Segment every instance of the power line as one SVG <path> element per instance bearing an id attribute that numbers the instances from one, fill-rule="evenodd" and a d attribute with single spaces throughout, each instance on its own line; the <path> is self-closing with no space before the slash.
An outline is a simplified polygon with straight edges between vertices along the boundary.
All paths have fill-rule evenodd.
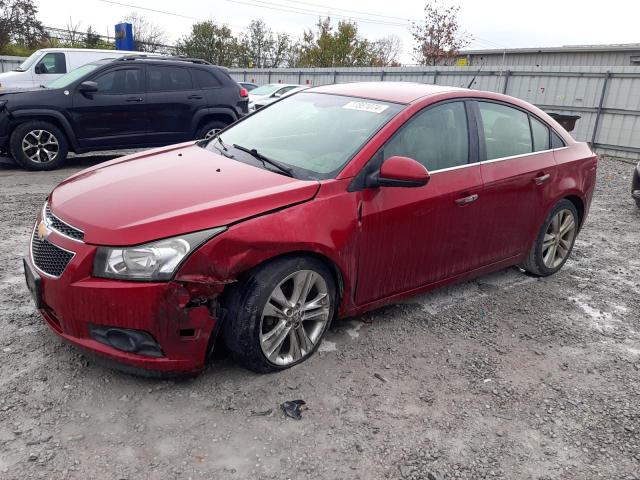
<path id="1" fill-rule="evenodd" d="M 370 19 L 348 15 L 343 15 L 334 13 L 329 10 L 325 13 L 320 11 L 301 7 L 288 6 L 270 1 L 254 0 L 224 0 L 228 2 L 240 4 L 271 10 L 275 10 L 304 15 L 317 17 L 321 17 L 327 15 L 337 18 L 358 20 L 363 23 L 369 23 L 373 24 L 406 28 L 409 26 L 408 19 L 406 23 L 402 23 L 379 20 Z"/>
<path id="2" fill-rule="evenodd" d="M 354 10 L 335 7 L 309 2 L 298 0 L 283 0 L 289 3 L 294 3 L 324 8 L 325 7 L 334 10 L 359 14 L 365 14 L 363 15 L 378 17 L 404 21 L 409 21 L 412 19 L 401 17 L 386 15 L 371 13 L 358 10 Z"/>

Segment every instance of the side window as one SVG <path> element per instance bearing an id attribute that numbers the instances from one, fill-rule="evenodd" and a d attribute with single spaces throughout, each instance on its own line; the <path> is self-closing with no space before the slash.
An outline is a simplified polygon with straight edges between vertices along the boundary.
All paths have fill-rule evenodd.
<path id="1" fill-rule="evenodd" d="M 530 115 L 531 130 L 533 138 L 533 143 L 534 151 L 538 151 L 549 150 L 549 139 L 550 137 L 549 132 L 549 128 L 544 124 L 535 118 Z"/>
<path id="2" fill-rule="evenodd" d="M 60 52 L 56 52 L 54 53 L 48 53 L 39 61 L 38 66 L 40 70 L 40 74 L 63 74 L 67 72 L 65 58 L 65 54 Z"/>
<path id="3" fill-rule="evenodd" d="M 148 69 L 148 92 L 157 92 L 176 91 L 191 90 L 193 87 L 191 77 L 187 68 L 183 68 L 150 66 Z"/>
<path id="4" fill-rule="evenodd" d="M 291 90 L 297 87 L 293 86 L 287 86 L 289 87 L 285 87 L 275 92 L 273 96 L 276 97 L 281 97 Z"/>
<path id="5" fill-rule="evenodd" d="M 221 82 L 210 72 L 200 69 L 192 69 L 191 72 L 197 86 L 202 89 L 214 88 L 222 86 Z"/>
<path id="6" fill-rule="evenodd" d="M 120 69 L 110 71 L 99 76 L 93 80 L 97 83 L 98 93 L 107 94 L 122 94 L 139 93 L 143 92 L 142 73 L 142 69 Z"/>
<path id="7" fill-rule="evenodd" d="M 483 126 L 485 140 L 487 160 L 514 156 L 533 152 L 531 133 L 529 126 L 528 114 L 520 110 L 496 103 L 484 102 L 478 102 Z"/>
<path id="8" fill-rule="evenodd" d="M 412 158 L 423 164 L 430 171 L 434 171 L 467 164 L 469 160 L 469 138 L 466 111 L 463 102 L 450 102 L 427 109 L 419 113 L 408 121 L 383 148 L 383 158 L 386 159 L 392 156 L 404 156 Z"/>
<path id="9" fill-rule="evenodd" d="M 566 145 L 563 139 L 554 131 L 552 131 L 551 138 L 552 143 L 551 144 L 551 148 L 555 149 L 565 147 Z"/>

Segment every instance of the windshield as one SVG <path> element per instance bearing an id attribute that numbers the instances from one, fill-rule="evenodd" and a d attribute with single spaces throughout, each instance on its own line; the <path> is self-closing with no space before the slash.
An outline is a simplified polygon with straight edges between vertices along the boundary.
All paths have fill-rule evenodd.
<path id="1" fill-rule="evenodd" d="M 17 67 L 14 71 L 18 71 L 20 72 L 27 71 L 36 61 L 41 55 L 42 53 L 39 49 L 32 54 Z"/>
<path id="2" fill-rule="evenodd" d="M 271 94 L 277 90 L 282 87 L 282 85 L 274 84 L 268 84 L 256 88 L 251 91 L 252 96 L 253 95 L 269 95 Z"/>
<path id="3" fill-rule="evenodd" d="M 101 65 L 93 64 L 87 64 L 80 67 L 65 74 L 57 79 L 50 82 L 45 86 L 48 88 L 54 89 L 59 88 L 64 88 L 77 80 L 87 74 L 99 67 Z"/>
<path id="4" fill-rule="evenodd" d="M 256 149 L 260 154 L 292 168 L 295 178 L 320 179 L 333 178 L 376 132 L 405 106 L 397 104 L 351 97 L 316 93 L 298 93 L 261 110 L 223 132 L 221 138 L 235 157 L 247 158 L 246 154 L 230 146 L 236 144 L 249 149 Z M 204 147 L 217 153 L 218 142 L 213 140 Z"/>

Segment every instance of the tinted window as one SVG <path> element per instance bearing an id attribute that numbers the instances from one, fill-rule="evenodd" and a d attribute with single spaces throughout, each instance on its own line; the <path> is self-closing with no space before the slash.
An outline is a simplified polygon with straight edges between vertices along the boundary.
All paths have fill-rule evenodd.
<path id="1" fill-rule="evenodd" d="M 149 66 L 148 71 L 149 85 L 148 92 L 174 91 L 189 90 L 193 88 L 191 78 L 187 69 L 183 68 L 163 67 L 159 67 Z"/>
<path id="2" fill-rule="evenodd" d="M 541 151 L 549 149 L 549 128 L 544 124 L 538 120 L 533 117 L 530 117 L 531 125 L 531 130 L 533 138 L 533 143 L 534 151 Z"/>
<path id="3" fill-rule="evenodd" d="M 567 145 L 565 143 L 562 139 L 556 132 L 552 131 L 552 136 L 551 134 L 552 140 L 552 149 L 561 148 Z"/>
<path id="4" fill-rule="evenodd" d="M 220 81 L 210 72 L 203 70 L 198 69 L 194 69 L 190 71 L 198 87 L 203 89 L 210 88 L 220 87 L 221 85 Z"/>
<path id="5" fill-rule="evenodd" d="M 461 165 L 468 163 L 469 155 L 468 128 L 465 108 L 463 102 L 453 102 L 426 109 L 409 120 L 383 149 L 383 159 L 398 155 L 412 158 L 423 164 L 429 171 L 433 171 Z"/>
<path id="6" fill-rule="evenodd" d="M 485 139 L 487 160 L 514 156 L 533 152 L 531 134 L 529 127 L 528 115 L 520 110 L 499 104 L 486 102 L 478 102 L 483 125 Z"/>
<path id="7" fill-rule="evenodd" d="M 65 57 L 64 53 L 47 53 L 40 61 L 38 64 L 40 69 L 41 69 L 40 74 L 61 74 L 66 73 L 66 66 Z"/>
<path id="8" fill-rule="evenodd" d="M 95 78 L 94 80 L 97 84 L 99 93 L 110 94 L 117 94 L 138 93 L 143 91 L 142 82 L 142 71 L 139 69 L 121 69 L 110 71 Z"/>

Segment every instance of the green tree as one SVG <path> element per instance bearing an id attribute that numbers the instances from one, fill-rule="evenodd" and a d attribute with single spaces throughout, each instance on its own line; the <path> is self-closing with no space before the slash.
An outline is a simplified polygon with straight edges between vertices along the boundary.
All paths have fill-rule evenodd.
<path id="1" fill-rule="evenodd" d="M 0 0 L 0 52 L 8 54 L 8 50 L 29 50 L 38 48 L 41 43 L 46 40 L 47 36 L 43 25 L 37 18 L 37 8 L 32 0 Z M 10 44 L 14 47 L 9 48 Z"/>
<path id="2" fill-rule="evenodd" d="M 178 54 L 203 59 L 214 64 L 228 67 L 237 66 L 241 63 L 239 60 L 242 55 L 242 49 L 240 43 L 229 28 L 225 25 L 219 25 L 212 21 L 204 21 L 193 24 L 191 33 L 183 38 L 177 43 L 176 48 Z"/>
<path id="3" fill-rule="evenodd" d="M 349 21 L 340 21 L 335 32 L 332 28 L 330 17 L 318 21 L 316 33 L 310 30 L 304 32 L 302 41 L 299 48 L 298 67 L 338 67 L 369 66 L 377 64 L 376 47 L 374 43 L 358 36 L 357 24 Z"/>
<path id="4" fill-rule="evenodd" d="M 287 34 L 283 33 L 274 34 L 263 20 L 252 20 L 249 25 L 245 33 L 242 34 L 240 39 L 241 49 L 241 62 L 244 66 L 258 68 L 275 68 L 283 66 L 287 64 L 286 60 L 293 46 L 291 39 Z"/>
<path id="5" fill-rule="evenodd" d="M 437 0 L 429 0 L 424 9 L 425 17 L 423 24 L 413 23 L 412 28 L 412 34 L 416 43 L 414 49 L 414 58 L 420 65 L 436 65 L 449 64 L 457 55 L 459 50 L 470 43 L 470 37 L 466 34 L 461 32 L 457 17 L 460 7 L 454 6 L 444 6 Z"/>

